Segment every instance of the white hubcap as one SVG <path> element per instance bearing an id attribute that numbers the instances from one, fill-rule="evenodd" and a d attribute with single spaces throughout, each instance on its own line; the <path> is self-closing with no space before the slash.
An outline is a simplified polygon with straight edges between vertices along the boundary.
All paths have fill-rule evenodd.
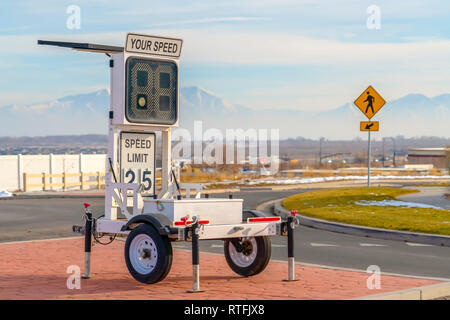
<path id="1" fill-rule="evenodd" d="M 252 249 L 248 250 L 244 250 L 243 252 L 238 252 L 232 243 L 230 243 L 229 248 L 229 253 L 232 260 L 237 266 L 242 267 L 247 267 L 251 265 L 255 260 L 257 255 L 257 246 L 256 239 L 253 237 L 249 238 L 243 238 L 241 243 L 246 246 L 250 245 Z"/>
<path id="2" fill-rule="evenodd" d="M 147 274 L 153 271 L 156 265 L 158 257 L 157 249 L 155 244 L 152 238 L 145 234 L 138 234 L 132 241 L 129 248 L 129 255 L 130 261 L 133 267 L 138 273 L 143 274 Z"/>

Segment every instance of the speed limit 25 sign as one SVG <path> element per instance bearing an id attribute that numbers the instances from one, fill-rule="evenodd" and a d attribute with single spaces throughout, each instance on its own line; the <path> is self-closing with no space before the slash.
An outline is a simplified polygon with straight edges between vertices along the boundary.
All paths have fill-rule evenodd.
<path id="1" fill-rule="evenodd" d="M 121 132 L 120 139 L 120 172 L 121 182 L 126 183 L 135 183 L 142 184 L 142 194 L 147 196 L 155 194 L 155 133 Z"/>

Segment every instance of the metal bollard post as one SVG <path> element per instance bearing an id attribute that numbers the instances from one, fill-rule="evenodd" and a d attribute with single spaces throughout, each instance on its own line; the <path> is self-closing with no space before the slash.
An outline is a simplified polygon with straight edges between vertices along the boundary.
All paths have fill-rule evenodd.
<path id="1" fill-rule="evenodd" d="M 90 205 L 84 202 L 86 219 L 85 230 L 85 253 L 84 270 L 84 274 L 82 278 L 87 279 L 91 277 L 90 272 L 90 262 L 91 254 L 92 232 L 92 214 L 88 208 Z"/>
<path id="2" fill-rule="evenodd" d="M 193 216 L 193 222 L 191 227 L 192 233 L 192 253 L 193 275 L 193 288 L 192 290 L 188 290 L 188 292 L 192 293 L 199 292 L 203 292 L 203 290 L 200 290 L 200 285 L 199 262 L 199 237 L 198 235 L 199 225 L 197 217 Z"/>
<path id="3" fill-rule="evenodd" d="M 294 244 L 294 233 L 295 223 L 297 211 L 293 210 L 292 212 L 291 210 L 291 215 L 287 218 L 287 222 L 288 244 L 288 279 L 282 280 L 285 281 L 297 281 L 299 280 L 295 278 L 295 265 Z"/>

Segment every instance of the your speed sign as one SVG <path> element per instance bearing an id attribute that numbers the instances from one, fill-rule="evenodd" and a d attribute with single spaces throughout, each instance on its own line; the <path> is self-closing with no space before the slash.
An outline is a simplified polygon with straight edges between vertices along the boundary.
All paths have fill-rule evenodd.
<path id="1" fill-rule="evenodd" d="M 142 195 L 153 195 L 155 192 L 155 134 L 151 133 L 121 132 L 120 139 L 120 171 L 121 181 L 124 183 L 135 183 L 142 184 Z"/>

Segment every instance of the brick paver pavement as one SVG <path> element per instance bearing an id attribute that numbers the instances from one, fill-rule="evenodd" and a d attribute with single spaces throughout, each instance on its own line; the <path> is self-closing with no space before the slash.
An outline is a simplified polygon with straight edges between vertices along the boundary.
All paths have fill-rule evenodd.
<path id="1" fill-rule="evenodd" d="M 439 283 L 431 280 L 389 276 L 381 276 L 381 290 L 368 290 L 366 284 L 368 274 L 364 273 L 297 265 L 295 274 L 301 281 L 291 282 L 280 281 L 287 277 L 287 263 L 277 262 L 270 262 L 265 271 L 258 275 L 248 278 L 240 277 L 231 271 L 223 256 L 205 253 L 200 254 L 200 269 L 201 287 L 205 292 L 192 294 L 185 291 L 192 288 L 192 275 L 191 256 L 189 252 L 174 250 L 174 257 L 171 271 L 164 281 L 151 285 L 144 285 L 134 280 L 129 274 L 124 261 L 124 242 L 116 241 L 107 246 L 94 245 L 92 255 L 92 279 L 81 280 L 81 289 L 68 289 L 66 283 L 69 275 L 66 271 L 68 266 L 77 265 L 83 268 L 83 237 L 75 239 L 51 240 L 20 243 L 0 244 L 0 299 L 181 299 L 201 299 L 237 300 L 246 299 L 280 300 L 291 299 L 346 299 Z"/>

